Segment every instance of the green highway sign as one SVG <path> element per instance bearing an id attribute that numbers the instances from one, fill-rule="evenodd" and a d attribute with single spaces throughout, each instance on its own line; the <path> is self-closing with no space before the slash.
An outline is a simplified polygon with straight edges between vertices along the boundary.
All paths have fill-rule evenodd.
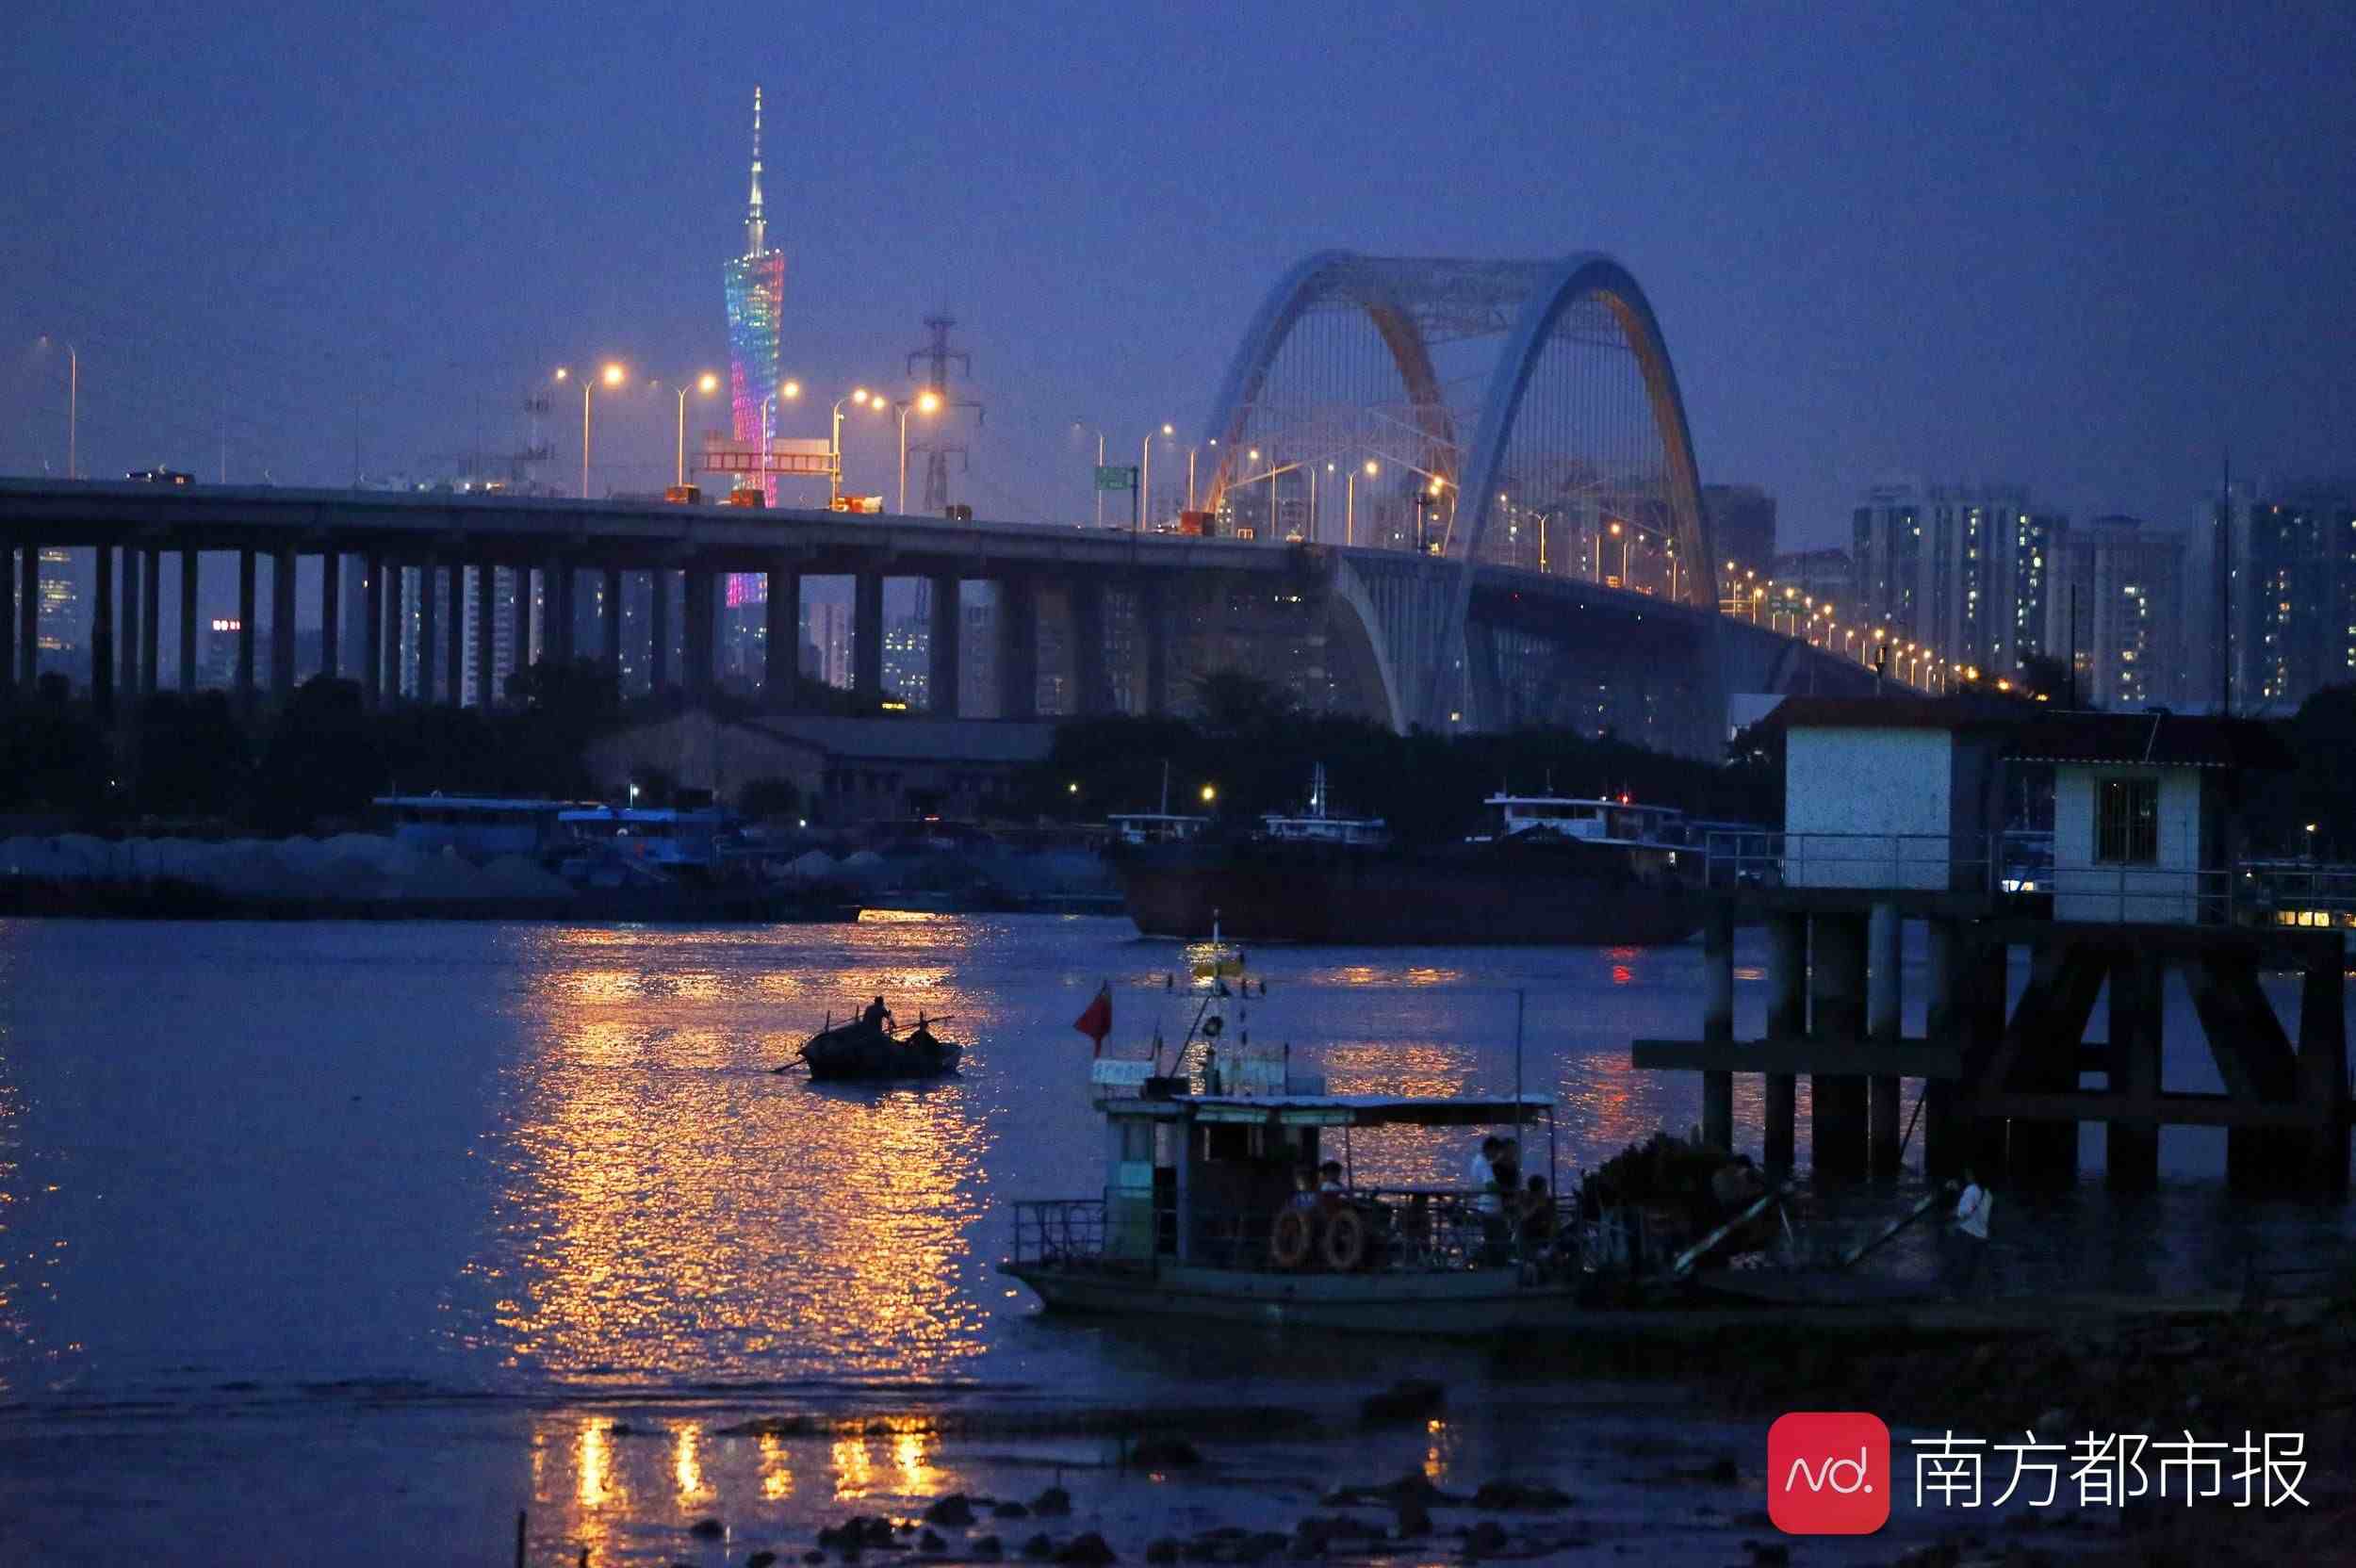
<path id="1" fill-rule="evenodd" d="M 1137 487 L 1138 468 L 1135 466 L 1099 466 L 1095 468 L 1095 488 L 1100 491 L 1133 491 Z"/>

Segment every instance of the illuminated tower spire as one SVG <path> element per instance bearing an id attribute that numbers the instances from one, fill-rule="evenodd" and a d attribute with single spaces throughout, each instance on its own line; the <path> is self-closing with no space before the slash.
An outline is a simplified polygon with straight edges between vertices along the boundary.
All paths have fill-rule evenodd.
<path id="1" fill-rule="evenodd" d="M 750 194 L 746 223 L 746 255 L 759 255 L 765 250 L 765 225 L 761 187 L 761 90 L 757 85 L 755 92 Z"/>

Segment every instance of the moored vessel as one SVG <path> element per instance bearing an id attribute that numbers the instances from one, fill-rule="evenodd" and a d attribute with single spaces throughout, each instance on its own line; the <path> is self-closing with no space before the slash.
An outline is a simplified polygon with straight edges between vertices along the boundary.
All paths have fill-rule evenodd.
<path id="1" fill-rule="evenodd" d="M 1498 793 L 1486 800 L 1487 830 L 1459 842 L 1426 846 L 1400 844 L 1382 819 L 1337 815 L 1326 809 L 1321 768 L 1308 811 L 1297 816 L 1270 815 L 1251 834 L 1122 845 L 1113 859 L 1128 912 L 1142 934 L 1199 940 L 1217 919 L 1237 939 L 1328 943 L 1653 945 L 1682 940 L 1698 929 L 1704 906 L 1704 851 L 1689 840 L 1680 811 L 1620 799 Z"/>

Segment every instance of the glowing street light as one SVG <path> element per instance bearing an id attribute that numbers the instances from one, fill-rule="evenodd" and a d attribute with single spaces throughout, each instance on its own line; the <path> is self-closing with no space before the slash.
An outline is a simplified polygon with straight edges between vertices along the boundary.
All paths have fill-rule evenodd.
<path id="1" fill-rule="evenodd" d="M 1354 482 L 1361 470 L 1353 466 L 1346 480 L 1346 545 L 1354 545 Z M 1363 472 L 1371 479 L 1380 473 L 1380 466 L 1375 460 L 1369 459 L 1363 464 Z"/>
<path id="2" fill-rule="evenodd" d="M 69 452 L 68 480 L 78 479 L 78 351 L 75 344 L 65 342 L 69 357 Z M 51 340 L 45 334 L 41 341 L 45 344 Z"/>
<path id="3" fill-rule="evenodd" d="M 898 512 L 906 515 L 907 465 L 907 422 L 910 407 L 928 416 L 941 407 L 941 399 L 937 391 L 928 388 L 920 392 L 912 402 L 898 403 L 900 438 Z"/>
<path id="4" fill-rule="evenodd" d="M 675 466 L 675 485 L 684 486 L 686 482 L 684 475 L 684 403 L 691 385 L 683 380 L 676 384 L 678 413 L 677 452 Z M 707 371 L 695 380 L 692 388 L 707 398 L 716 392 L 720 382 L 715 374 Z"/>
<path id="5" fill-rule="evenodd" d="M 581 498 L 586 499 L 589 494 L 589 470 L 591 441 L 591 397 L 594 380 L 601 380 L 608 388 L 619 388 L 627 381 L 627 372 L 619 363 L 610 362 L 604 366 L 597 378 L 586 376 L 581 378 L 583 400 L 581 480 Z M 571 379 L 570 368 L 559 367 L 553 378 L 560 383 Z"/>
<path id="6" fill-rule="evenodd" d="M 1215 784 L 1205 783 L 1201 789 L 1201 800 L 1206 805 L 1214 803 L 1217 797 L 1217 790 Z"/>
<path id="7" fill-rule="evenodd" d="M 843 404 L 846 400 L 857 406 L 873 406 L 880 412 L 885 400 L 878 395 L 873 396 L 863 387 L 858 387 L 847 398 L 835 400 L 831 413 L 830 465 L 829 481 L 830 484 L 829 506 L 831 511 L 839 502 L 841 494 L 842 452 L 841 440 Z"/>

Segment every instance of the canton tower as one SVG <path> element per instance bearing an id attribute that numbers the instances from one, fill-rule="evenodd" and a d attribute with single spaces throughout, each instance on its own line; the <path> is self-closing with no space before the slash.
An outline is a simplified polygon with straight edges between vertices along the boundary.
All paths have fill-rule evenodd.
<path id="1" fill-rule="evenodd" d="M 764 448 L 777 435 L 784 256 L 767 245 L 761 185 L 761 91 L 755 90 L 750 193 L 744 254 L 727 263 L 725 270 L 734 436 L 738 444 Z M 761 475 L 765 501 L 774 507 L 777 498 L 776 475 Z"/>

